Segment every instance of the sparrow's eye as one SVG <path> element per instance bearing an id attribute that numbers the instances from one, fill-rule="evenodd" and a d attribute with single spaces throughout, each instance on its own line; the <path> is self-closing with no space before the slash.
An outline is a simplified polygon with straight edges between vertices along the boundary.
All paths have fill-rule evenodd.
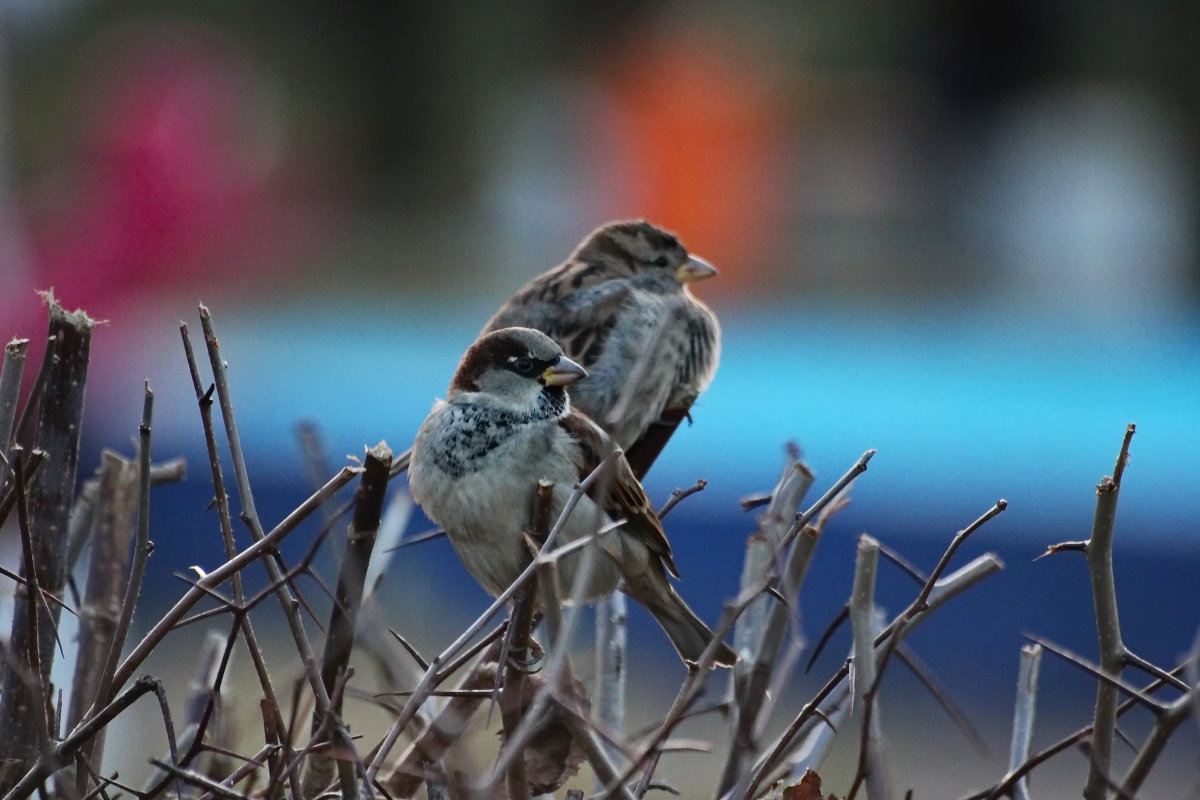
<path id="1" fill-rule="evenodd" d="M 668 258 L 665 256 L 660 256 L 651 263 L 659 267 L 666 267 L 669 262 Z"/>
<path id="2" fill-rule="evenodd" d="M 531 359 L 526 357 L 519 357 L 513 360 L 513 369 L 517 372 L 523 374 L 529 374 L 533 369 L 533 363 Z"/>

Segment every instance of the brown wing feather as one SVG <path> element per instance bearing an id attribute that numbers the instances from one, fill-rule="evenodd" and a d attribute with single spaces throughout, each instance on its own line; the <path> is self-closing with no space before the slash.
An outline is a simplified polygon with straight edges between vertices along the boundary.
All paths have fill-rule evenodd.
<path id="1" fill-rule="evenodd" d="M 581 479 L 593 470 L 611 450 L 618 449 L 618 455 L 611 461 L 608 473 L 594 483 L 588 494 L 612 519 L 625 519 L 625 530 L 637 536 L 662 562 L 666 570 L 675 577 L 679 577 L 665 533 L 644 491 L 624 455 L 605 432 L 593 421 L 577 410 L 573 409 L 560 421 L 560 425 L 574 438 L 580 442 L 584 455 L 583 473 Z"/>
<path id="2" fill-rule="evenodd" d="M 558 342 L 567 356 L 587 368 L 594 364 L 602 352 L 617 315 L 617 310 L 628 301 L 629 287 L 620 282 L 611 281 L 600 266 L 579 261 L 570 261 L 532 280 L 513 295 L 484 326 L 483 333 L 505 327 L 516 326 L 531 327 L 542 331 Z"/>
<path id="3" fill-rule="evenodd" d="M 674 384 L 666 405 L 658 416 L 626 450 L 626 456 L 637 478 L 642 480 L 682 421 L 688 419 L 691 407 L 713 371 L 718 350 L 719 329 L 715 318 L 705 306 L 692 298 L 691 303 L 678 313 L 684 318 L 679 321 L 687 330 L 687 349 L 674 380 Z"/>

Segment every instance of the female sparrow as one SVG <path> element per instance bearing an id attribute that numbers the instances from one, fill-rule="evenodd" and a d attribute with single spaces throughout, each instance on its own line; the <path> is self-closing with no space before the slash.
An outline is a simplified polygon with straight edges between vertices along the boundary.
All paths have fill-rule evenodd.
<path id="1" fill-rule="evenodd" d="M 716 270 L 704 260 L 690 255 L 675 236 L 644 221 L 606 223 L 583 240 L 566 262 L 532 280 L 515 294 L 484 327 L 483 333 L 514 325 L 538 329 L 559 342 L 567 356 L 582 365 L 589 373 L 570 390 L 573 404 L 602 426 L 624 450 L 638 478 L 643 476 L 698 396 L 708 387 L 719 361 L 720 327 L 713 312 L 689 292 L 688 283 L 716 275 Z"/>
<path id="2" fill-rule="evenodd" d="M 458 366 L 445 400 L 437 402 L 417 433 L 409 468 L 410 493 L 433 521 L 443 527 L 466 568 L 488 592 L 498 595 L 514 581 L 531 559 L 523 534 L 531 517 L 534 488 L 540 478 L 554 482 L 550 518 L 557 518 L 574 486 L 616 448 L 604 430 L 571 406 L 566 388 L 588 374 L 545 334 L 528 328 L 505 328 L 485 334 L 469 348 Z M 619 586 L 651 612 L 685 662 L 695 663 L 714 635 L 688 607 L 670 585 L 667 573 L 678 576 L 666 536 L 642 488 L 621 453 L 616 452 L 604 480 L 596 482 L 570 516 L 559 535 L 560 545 L 589 536 L 617 521 L 620 526 L 598 537 L 593 547 L 599 548 L 585 591 L 588 601 L 610 593 Z M 573 586 L 582 553 L 577 551 L 560 559 L 556 567 L 563 587 Z M 723 643 L 717 653 L 717 664 L 732 665 L 737 656 Z"/>

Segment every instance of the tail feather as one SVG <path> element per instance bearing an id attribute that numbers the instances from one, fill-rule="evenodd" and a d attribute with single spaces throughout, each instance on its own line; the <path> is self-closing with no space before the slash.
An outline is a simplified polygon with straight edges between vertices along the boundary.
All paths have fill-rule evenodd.
<path id="1" fill-rule="evenodd" d="M 698 663 L 704 651 L 715 637 L 713 631 L 692 611 L 675 591 L 664 574 L 647 580 L 641 580 L 631 583 L 627 580 L 626 591 L 649 611 L 663 630 L 682 659 L 689 664 Z M 738 661 L 738 655 L 722 641 L 718 646 L 713 662 L 714 666 L 731 667 Z"/>

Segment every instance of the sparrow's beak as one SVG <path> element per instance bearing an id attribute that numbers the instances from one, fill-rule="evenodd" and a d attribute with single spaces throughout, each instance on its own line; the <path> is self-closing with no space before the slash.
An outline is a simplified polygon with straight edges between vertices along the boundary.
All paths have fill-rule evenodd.
<path id="1" fill-rule="evenodd" d="M 540 376 L 542 383 L 548 386 L 565 386 L 573 383 L 588 374 L 584 368 L 565 356 L 561 356 L 557 362 L 545 370 Z"/>
<path id="2" fill-rule="evenodd" d="M 706 261 L 696 256 L 690 256 L 676 271 L 676 276 L 680 283 L 684 284 L 712 277 L 717 274 L 716 268 Z"/>

